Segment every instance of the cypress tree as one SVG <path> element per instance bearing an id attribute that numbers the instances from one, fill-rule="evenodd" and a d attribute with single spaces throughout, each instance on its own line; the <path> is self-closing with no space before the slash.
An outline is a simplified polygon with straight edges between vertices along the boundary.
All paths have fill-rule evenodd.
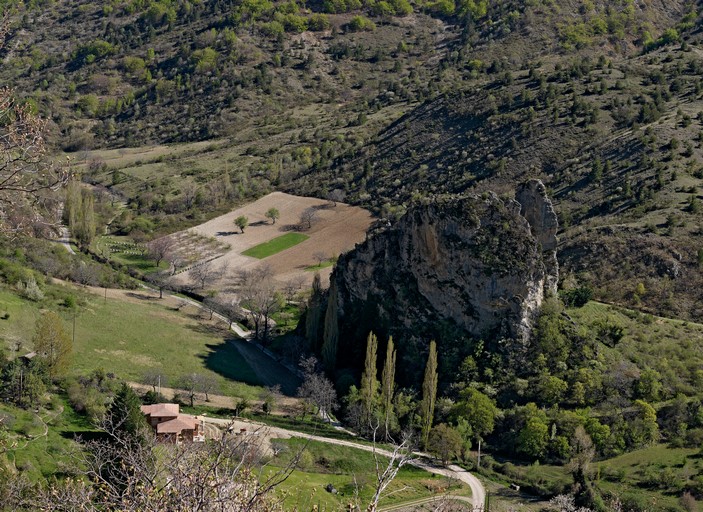
<path id="1" fill-rule="evenodd" d="M 382 386 L 381 393 L 384 412 L 384 425 L 386 438 L 389 438 L 390 424 L 390 420 L 393 414 L 393 399 L 395 384 L 394 380 L 395 376 L 396 356 L 396 351 L 394 347 L 393 337 L 391 336 L 388 341 L 385 360 L 382 375 Z"/>
<path id="2" fill-rule="evenodd" d="M 422 435 L 423 445 L 426 446 L 432 426 L 436 397 L 438 381 L 436 343 L 432 339 L 430 346 L 422 388 L 423 392 L 423 396 L 421 404 L 422 430 Z"/>
<path id="3" fill-rule="evenodd" d="M 330 284 L 328 303 L 324 323 L 323 341 L 322 350 L 322 361 L 327 371 L 330 372 L 334 369 L 336 362 L 337 350 L 339 334 L 337 312 L 337 287 L 336 283 L 333 279 Z"/>
<path id="4" fill-rule="evenodd" d="M 322 294 L 320 274 L 316 272 L 312 284 L 312 292 L 308 304 L 306 316 L 306 337 L 313 352 L 317 352 L 318 349 L 319 327 Z"/>
<path id="5" fill-rule="evenodd" d="M 378 396 L 379 383 L 377 379 L 377 355 L 378 341 L 376 335 L 370 331 L 367 341 L 367 345 L 364 369 L 361 380 L 360 389 L 360 395 L 364 413 L 364 427 L 372 427 L 372 418 Z"/>

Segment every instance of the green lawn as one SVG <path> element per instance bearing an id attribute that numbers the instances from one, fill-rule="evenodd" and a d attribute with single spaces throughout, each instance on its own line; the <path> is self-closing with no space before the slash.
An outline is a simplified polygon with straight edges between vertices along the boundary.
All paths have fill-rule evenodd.
<path id="1" fill-rule="evenodd" d="M 162 371 L 170 384 L 174 384 L 180 375 L 194 372 L 212 375 L 218 380 L 221 393 L 251 399 L 258 398 L 261 382 L 252 368 L 231 340 L 233 335 L 227 331 L 225 324 L 215 325 L 202 320 L 195 305 L 176 311 L 143 292 L 135 291 L 134 295 L 144 297 L 135 303 L 109 298 L 105 301 L 102 297 L 62 286 L 47 286 L 47 296 L 54 295 L 60 296 L 71 292 L 79 297 L 79 307 L 75 323 L 76 327 L 71 373 L 84 374 L 100 367 L 126 380 L 138 381 L 146 371 Z M 17 342 L 21 342 L 20 354 L 32 350 L 34 326 L 41 309 L 55 309 L 63 316 L 65 330 L 73 337 L 73 315 L 55 301 L 48 299 L 39 304 L 19 298 L 12 292 L 0 289 L 0 318 L 6 311 L 10 318 L 0 321 L 0 339 L 4 339 L 7 349 L 14 349 Z"/>
<path id="2" fill-rule="evenodd" d="M 266 242 L 250 248 L 242 252 L 243 255 L 253 257 L 258 259 L 262 259 L 292 247 L 308 239 L 308 236 L 300 233 L 287 233 Z"/>
<path id="3" fill-rule="evenodd" d="M 284 509 L 289 510 L 311 510 L 314 505 L 318 505 L 318 509 L 331 511 L 346 510 L 350 502 L 355 504 L 357 492 L 362 511 L 368 503 L 373 493 L 376 473 L 374 459 L 371 453 L 353 448 L 295 439 L 279 440 L 273 442 L 283 447 L 281 453 L 271 461 L 271 471 L 283 466 L 295 454 L 301 449 L 305 449 L 300 458 L 299 468 L 276 490 L 284 500 Z M 444 494 L 448 491 L 466 496 L 470 495 L 469 489 L 456 482 L 451 482 L 447 479 L 412 466 L 404 466 L 383 496 L 379 505 L 386 506 Z M 338 491 L 337 496 L 324 490 L 327 484 L 332 484 Z M 388 460 L 380 457 L 383 465 Z"/>

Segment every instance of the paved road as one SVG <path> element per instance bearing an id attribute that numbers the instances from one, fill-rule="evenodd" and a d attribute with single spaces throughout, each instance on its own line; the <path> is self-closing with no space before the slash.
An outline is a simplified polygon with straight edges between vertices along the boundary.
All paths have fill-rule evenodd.
<path id="1" fill-rule="evenodd" d="M 470 487 L 472 495 L 471 500 L 474 511 L 481 512 L 485 501 L 485 489 L 480 481 L 471 473 L 456 465 L 450 465 L 445 467 L 435 465 L 429 462 L 429 455 L 419 452 L 414 452 L 418 458 L 411 460 L 410 464 L 429 472 L 456 479 L 466 484 Z M 370 452 L 374 452 L 374 447 L 369 445 L 357 443 L 351 441 L 334 439 L 299 432 L 247 421 L 237 420 L 257 428 L 266 429 L 272 436 L 277 434 L 287 437 L 300 437 L 316 441 L 350 447 Z M 204 421 L 224 426 L 232 424 L 231 420 L 205 417 Z M 392 452 L 379 448 L 375 448 L 376 453 L 383 456 L 390 457 Z"/>

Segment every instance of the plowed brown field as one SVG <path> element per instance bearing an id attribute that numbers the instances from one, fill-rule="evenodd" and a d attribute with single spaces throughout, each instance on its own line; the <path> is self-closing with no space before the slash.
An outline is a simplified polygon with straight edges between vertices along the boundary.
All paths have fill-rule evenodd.
<path id="1" fill-rule="evenodd" d="M 231 276 L 240 270 L 251 270 L 263 265 L 269 265 L 276 280 L 282 283 L 302 276 L 307 283 L 311 282 L 314 273 L 304 269 L 318 263 L 313 255 L 317 252 L 323 252 L 330 256 L 336 256 L 353 248 L 355 244 L 364 240 L 366 231 L 372 221 L 371 214 L 366 210 L 340 203 L 334 206 L 328 201 L 315 198 L 295 196 L 279 192 L 274 192 L 258 200 L 191 229 L 206 236 L 212 236 L 232 247 L 224 256 L 214 261 L 217 266 L 228 265 L 227 275 Z M 318 207 L 317 218 L 311 229 L 300 231 L 310 238 L 301 243 L 262 260 L 242 255 L 243 251 L 296 229 L 302 212 L 308 207 Z M 234 224 L 234 219 L 241 215 L 248 217 L 249 225 L 242 234 Z M 278 208 L 281 217 L 273 224 L 264 215 L 271 208 Z M 320 270 L 323 281 L 328 281 L 331 266 Z M 220 286 L 227 287 L 226 278 Z M 187 271 L 180 278 L 187 279 Z"/>

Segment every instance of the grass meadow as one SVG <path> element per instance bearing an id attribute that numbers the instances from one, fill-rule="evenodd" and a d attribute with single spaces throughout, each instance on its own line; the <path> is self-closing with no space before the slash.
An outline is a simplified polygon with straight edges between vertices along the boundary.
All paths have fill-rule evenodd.
<path id="1" fill-rule="evenodd" d="M 99 367 L 125 380 L 139 381 L 146 371 L 162 371 L 168 383 L 174 384 L 181 375 L 194 372 L 216 377 L 222 394 L 252 399 L 258 397 L 262 382 L 232 340 L 234 334 L 228 331 L 225 323 L 209 322 L 195 306 L 187 306 L 178 311 L 143 292 L 125 292 L 132 295 L 129 301 L 108 296 L 107 300 L 97 295 L 73 290 L 74 294 L 80 297 L 75 317 L 75 335 L 71 373 L 85 374 Z M 0 316 L 8 312 L 9 318 L 0 321 L 0 336 L 4 338 L 8 349 L 15 349 L 17 343 L 21 343 L 20 353 L 31 351 L 35 322 L 45 308 L 57 309 L 64 319 L 64 329 L 73 338 L 74 314 L 51 301 L 38 304 L 19 298 L 9 290 L 0 290 Z M 57 287 L 56 296 L 68 293 L 63 287 Z"/>

